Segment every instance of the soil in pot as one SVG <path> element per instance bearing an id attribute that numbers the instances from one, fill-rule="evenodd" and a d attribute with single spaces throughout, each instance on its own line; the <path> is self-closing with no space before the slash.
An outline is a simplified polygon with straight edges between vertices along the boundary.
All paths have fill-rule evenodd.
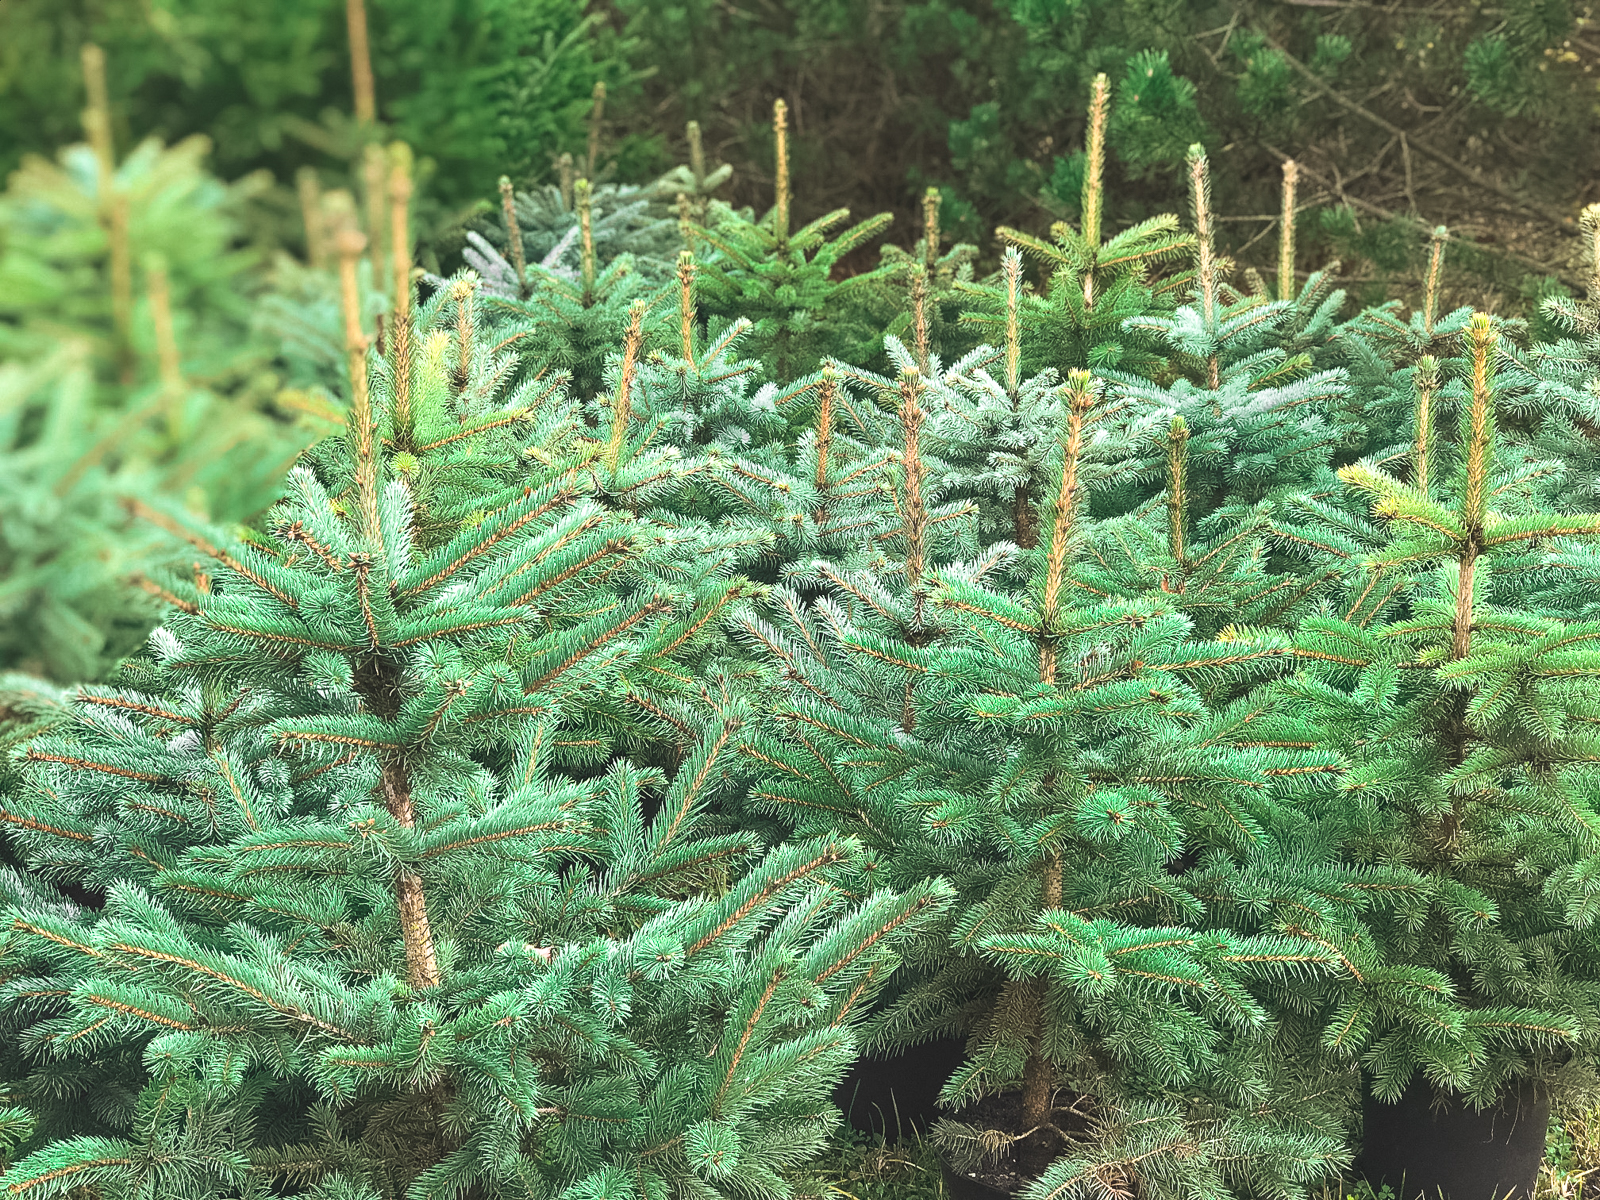
<path id="1" fill-rule="evenodd" d="M 1395 1104 L 1386 1104 L 1367 1097 L 1363 1105 L 1363 1144 L 1356 1170 L 1376 1188 L 1387 1182 L 1400 1200 L 1527 1200 L 1532 1194 L 1544 1152 L 1550 1113 L 1549 1095 L 1526 1082 L 1510 1087 L 1496 1106 L 1477 1112 L 1456 1096 L 1439 1097 L 1423 1077 L 1417 1076 Z"/>
<path id="2" fill-rule="evenodd" d="M 940 1090 L 964 1060 L 966 1042 L 959 1038 L 942 1038 L 891 1054 L 867 1055 L 857 1061 L 835 1089 L 834 1098 L 853 1129 L 894 1140 L 927 1129 L 941 1114 L 936 1104 Z"/>
<path id="3" fill-rule="evenodd" d="M 1056 1131 L 1040 1131 L 1011 1147 L 1005 1155 L 974 1168 L 957 1169 L 946 1158 L 942 1162 L 945 1186 L 951 1200 L 1008 1200 L 1025 1189 L 1067 1149 L 1067 1142 Z M 1027 1128 L 1021 1122 L 1021 1092 L 1008 1092 L 985 1098 L 956 1114 L 954 1118 L 964 1124 L 1011 1133 L 1022 1133 Z M 1087 1125 L 1087 1119 L 1076 1106 L 1070 1109 L 1063 1106 L 1070 1096 L 1059 1096 L 1054 1119 L 1059 1127 L 1074 1133 Z"/>

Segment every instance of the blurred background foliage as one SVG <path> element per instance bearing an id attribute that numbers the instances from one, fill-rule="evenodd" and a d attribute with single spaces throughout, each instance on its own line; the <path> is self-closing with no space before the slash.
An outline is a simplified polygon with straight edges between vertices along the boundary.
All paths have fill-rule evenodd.
<path id="1" fill-rule="evenodd" d="M 584 161 L 593 84 L 607 85 L 600 177 L 641 183 L 685 158 L 684 123 L 699 121 L 711 157 L 734 165 L 733 202 L 762 205 L 771 199 L 771 101 L 785 97 L 793 115 L 796 218 L 840 207 L 895 213 L 904 232 L 929 184 L 945 190 L 944 222 L 953 235 L 981 242 L 996 223 L 1041 228 L 1076 207 L 1087 81 L 1103 70 L 1116 84 L 1111 183 L 1124 221 L 1179 206 L 1178 168 L 1187 145 L 1202 140 L 1218 165 L 1219 209 L 1232 216 L 1235 249 L 1248 258 L 1272 208 L 1280 159 L 1291 154 L 1305 167 L 1305 233 L 1387 281 L 1421 268 L 1416 241 L 1371 232 L 1392 217 L 1428 226 L 1442 222 L 1507 260 L 1484 278 L 1512 300 L 1525 300 L 1523 276 L 1572 276 L 1572 214 L 1594 198 L 1599 44 L 1593 5 L 1572 0 L 882 0 L 372 0 L 367 7 L 379 124 L 418 152 L 434 240 L 446 255 L 458 250 L 465 208 L 488 201 L 501 172 L 521 186 L 554 181 L 561 152 Z M 344 0 L 6 0 L 0 14 L 0 173 L 75 139 L 83 95 L 77 49 L 87 40 L 108 46 L 113 123 L 120 142 L 206 134 L 215 172 L 230 179 L 265 168 L 279 185 L 252 223 L 252 236 L 294 239 L 291 180 L 307 164 L 335 176 L 363 144 L 353 112 Z"/>
<path id="2" fill-rule="evenodd" d="M 214 170 L 230 179 L 261 168 L 288 182 L 302 165 L 326 167 L 347 157 L 361 142 L 352 125 L 352 89 L 345 0 L 5 0 L 0 18 L 0 173 L 14 170 L 25 153 L 49 154 L 76 137 L 85 95 L 77 55 L 85 41 L 106 46 L 114 128 L 123 144 L 151 135 L 170 142 L 198 132 L 212 140 Z M 379 117 L 393 136 L 411 143 L 429 173 L 428 194 L 441 205 L 458 206 L 492 193 L 498 175 L 547 173 L 552 155 L 574 147 L 596 78 L 618 87 L 629 77 L 618 41 L 601 15 L 569 0 L 378 0 L 366 7 Z"/>
<path id="3" fill-rule="evenodd" d="M 641 74 L 640 102 L 628 112 L 641 131 L 699 120 L 713 152 L 735 165 L 739 198 L 755 203 L 770 177 L 766 108 L 781 94 L 794 114 L 797 213 L 803 217 L 840 205 L 912 219 L 923 186 L 945 189 L 945 222 L 958 235 L 980 241 L 998 223 L 1038 228 L 1074 213 L 1082 169 L 1084 102 L 1092 76 L 1105 71 L 1116 86 L 1110 187 L 1121 222 L 1182 207 L 1179 173 L 1187 145 L 1201 140 L 1217 163 L 1218 203 L 1240 261 L 1263 260 L 1283 157 L 1302 163 L 1303 236 L 1375 279 L 1375 290 L 1421 272 L 1424 250 L 1412 227 L 1391 235 L 1375 229 L 1398 218 L 1404 227 L 1444 224 L 1487 249 L 1477 257 L 1481 284 L 1517 305 L 1539 288 L 1526 277 L 1577 276 L 1574 214 L 1595 197 L 1597 30 L 1593 5 L 1566 0 L 1228 0 L 778 0 L 733 5 L 717 0 L 609 0 L 613 22 L 631 41 L 630 61 Z"/>

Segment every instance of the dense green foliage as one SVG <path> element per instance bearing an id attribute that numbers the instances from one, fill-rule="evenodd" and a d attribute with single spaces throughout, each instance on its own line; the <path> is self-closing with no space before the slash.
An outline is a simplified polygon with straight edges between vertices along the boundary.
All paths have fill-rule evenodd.
<path id="1" fill-rule="evenodd" d="M 1203 105 L 1158 46 L 1085 79 L 1084 153 L 1052 168 L 1047 232 L 1002 225 L 997 270 L 960 240 L 961 196 L 924 189 L 913 244 L 856 269 L 889 215 L 796 220 L 785 102 L 774 105 L 771 190 L 737 208 L 693 139 L 688 162 L 647 186 L 594 182 L 566 161 L 550 186 L 499 178 L 499 214 L 471 219 L 459 269 L 413 271 L 413 153 L 403 144 L 355 146 L 360 198 L 301 177 L 307 260 L 251 258 L 238 225 L 250 192 L 207 176 L 196 140 L 117 157 L 90 52 L 89 143 L 17 173 L 0 206 L 2 551 L 11 658 L 81 684 L 2 680 L 0 942 L 0 1187 L 35 1197 L 148 1200 L 667 1200 L 799 1195 L 838 1118 L 829 1093 L 857 1052 L 965 1039 L 933 1139 L 956 1169 L 1016 1178 L 1032 1200 L 1089 1200 L 1114 1187 L 1154 1200 L 1302 1196 L 1350 1163 L 1361 1091 L 1392 1098 L 1417 1079 L 1486 1104 L 1520 1081 L 1574 1095 L 1600 1089 L 1596 599 L 1600 573 L 1600 205 L 1585 210 L 1590 299 L 1550 298 L 1531 323 L 1445 306 L 1450 236 L 1390 227 L 1425 268 L 1420 305 L 1351 306 L 1294 218 L 1311 170 L 1282 172 L 1274 270 L 1239 270 L 1220 237 Z M 1017 6 L 1032 55 L 1121 38 L 1173 8 Z M 1236 99 L 1275 112 L 1279 74 L 1242 12 L 1229 35 L 1253 55 Z M 1511 20 L 1464 56 L 1487 105 L 1492 72 L 1518 66 Z M 1183 218 L 1122 204 L 1115 182 L 1137 175 L 1181 193 Z M 130 581 L 166 613 L 140 652 Z M 1317 71 L 1346 57 L 1324 37 Z"/>

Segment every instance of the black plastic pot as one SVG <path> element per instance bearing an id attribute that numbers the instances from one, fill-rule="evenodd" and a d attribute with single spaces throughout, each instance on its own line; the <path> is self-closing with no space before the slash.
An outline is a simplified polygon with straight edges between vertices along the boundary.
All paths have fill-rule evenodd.
<path id="1" fill-rule="evenodd" d="M 858 1060 L 837 1087 L 833 1096 L 851 1126 L 859 1131 L 881 1135 L 891 1141 L 905 1135 L 926 1130 L 940 1115 L 937 1105 L 939 1091 L 964 1060 L 965 1042 L 957 1037 L 927 1042 L 911 1049 L 886 1055 L 868 1055 Z"/>
<path id="2" fill-rule="evenodd" d="M 1532 1194 L 1544 1152 L 1551 1107 L 1548 1094 L 1526 1083 L 1510 1088 L 1494 1107 L 1476 1112 L 1457 1097 L 1438 1097 L 1425 1079 L 1418 1075 L 1395 1104 L 1386 1104 L 1367 1097 L 1363 1106 L 1363 1144 L 1356 1171 L 1376 1188 L 1386 1182 L 1401 1200 L 1527 1200 Z"/>
<path id="3" fill-rule="evenodd" d="M 945 1192 L 950 1200 L 1013 1200 L 1015 1193 L 956 1171 L 941 1156 L 940 1163 Z"/>

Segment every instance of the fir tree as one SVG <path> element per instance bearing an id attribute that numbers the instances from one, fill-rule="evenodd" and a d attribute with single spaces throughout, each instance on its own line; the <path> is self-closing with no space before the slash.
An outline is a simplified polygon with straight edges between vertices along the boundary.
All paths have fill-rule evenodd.
<path id="1" fill-rule="evenodd" d="M 1288 1188 L 1306 1184 L 1342 1153 L 1334 1122 L 1301 1095 L 1269 1033 L 1274 1005 L 1312 978 L 1349 981 L 1361 931 L 1304 882 L 1338 883 L 1325 858 L 1275 874 L 1273 846 L 1292 779 L 1337 769 L 1327 752 L 1257 744 L 1241 713 L 1211 713 L 1201 691 L 1240 689 L 1286 655 L 1283 642 L 1257 649 L 1194 641 L 1184 617 L 1157 601 L 1083 603 L 1069 581 L 1082 535 L 1082 457 L 1101 402 L 1101 387 L 1080 371 L 1067 380 L 1055 494 L 1024 590 L 999 587 L 990 560 L 942 566 L 905 590 L 923 593 L 924 625 L 906 623 L 889 588 L 861 577 L 832 580 L 832 594 L 808 607 L 800 594 L 776 594 L 776 620 L 745 619 L 741 634 L 766 651 L 782 679 L 772 732 L 756 731 L 745 752 L 764 774 L 752 796 L 803 834 L 845 829 L 864 839 L 886 879 L 948 876 L 964 902 L 944 952 L 923 948 L 916 979 L 873 1026 L 881 1042 L 907 1044 L 938 1033 L 965 1033 L 972 1056 L 944 1090 L 955 1115 L 938 1134 L 967 1163 L 1001 1152 L 1034 1158 L 1043 1189 L 1084 1196 L 1138 1143 L 1157 1161 L 1125 1166 L 1154 1195 L 1185 1191 L 1184 1172 L 1222 1188 L 1235 1179 L 1225 1145 L 1249 1145 L 1252 1178 Z M 1209 923 L 1213 909 L 1192 888 L 1182 859 L 1209 851 L 1206 887 L 1253 900 L 1233 928 Z M 1020 1115 L 1010 1126 L 975 1101 L 1008 1089 L 1019 1093 Z M 1190 1126 L 1172 1096 L 1204 1096 L 1218 1124 Z M 1180 1140 L 1143 1142 L 1144 1121 L 1187 1130 Z M 1068 1111 L 1093 1115 L 1086 1129 Z"/>
<path id="2" fill-rule="evenodd" d="M 883 231 L 890 224 L 890 214 L 881 214 L 833 233 L 850 218 L 847 209 L 837 209 L 800 228 L 791 228 L 786 106 L 781 99 L 774 106 L 777 164 L 774 207 L 758 222 L 725 206 L 713 205 L 706 222 L 692 228 L 696 251 L 701 257 L 701 302 L 706 315 L 729 321 L 742 317 L 752 323 L 752 351 L 768 363 L 775 379 L 787 381 L 814 369 L 829 353 L 857 362 L 869 356 L 880 331 L 869 327 L 844 329 L 839 308 L 847 296 L 872 284 L 874 272 L 865 272 L 838 283 L 830 278 L 839 260 Z"/>
<path id="3" fill-rule="evenodd" d="M 1509 1080 L 1528 1076 L 1545 1083 L 1580 1070 L 1594 1035 L 1595 988 L 1590 889 L 1596 820 L 1588 795 L 1588 714 L 1595 704 L 1590 625 L 1528 602 L 1520 575 L 1600 536 L 1595 518 L 1547 509 L 1521 484 L 1546 472 L 1501 455 L 1495 409 L 1496 329 L 1480 314 L 1467 326 L 1468 395 L 1453 460 L 1430 444 L 1426 385 L 1422 391 L 1411 485 L 1364 462 L 1342 470 L 1342 479 L 1369 497 L 1383 529 L 1377 546 L 1351 563 L 1362 600 L 1343 618 L 1308 621 L 1296 638 L 1306 665 L 1289 689 L 1321 744 L 1340 751 L 1350 764 L 1337 813 L 1347 852 L 1356 863 L 1403 863 L 1422 875 L 1422 886 L 1403 890 L 1368 917 L 1385 963 L 1385 983 L 1352 998 L 1337 1016 L 1342 1033 L 1328 1046 L 1362 1061 L 1378 1097 L 1396 1097 L 1419 1071 L 1433 1084 L 1490 1104 Z M 1418 372 L 1432 382 L 1437 368 L 1427 359 Z"/>
<path id="4" fill-rule="evenodd" d="M 1022 352 L 1029 371 L 1049 366 L 1061 371 L 1079 368 L 1136 372 L 1157 365 L 1131 319 L 1168 308 L 1188 277 L 1182 274 L 1155 281 L 1152 272 L 1182 256 L 1192 241 L 1178 231 L 1178 219 L 1172 215 L 1157 216 L 1106 238 L 1104 231 L 1104 164 L 1105 134 L 1110 108 L 1109 84 L 1103 75 L 1095 79 L 1089 115 L 1088 155 L 1082 182 L 1080 228 L 1059 221 L 1052 226 L 1050 242 L 1004 226 L 995 231 L 1004 242 L 1031 255 L 1049 275 L 1045 294 L 1016 296 L 1018 284 L 1010 270 L 1002 271 L 1001 283 L 974 290 L 978 303 L 964 319 L 985 330 L 993 342 L 1010 341 L 1012 325 L 1021 322 Z"/>
<path id="5" fill-rule="evenodd" d="M 347 224 L 335 234 L 346 313 L 352 398 L 347 433 L 296 470 L 263 531 L 241 542 L 154 509 L 211 563 L 118 687 L 81 689 L 71 719 L 22 751 L 23 781 L 0 811 L 20 856 L 81 900 L 11 895 L 8 1014 L 35 1059 L 11 1092 L 45 1121 L 4 1180 L 19 1191 L 62 1196 L 85 1186 L 143 1198 L 274 1192 L 311 1196 L 698 1194 L 788 1194 L 783 1176 L 815 1151 L 834 1118 L 824 1096 L 853 1052 L 851 1026 L 895 964 L 895 947 L 941 913 L 941 887 L 867 893 L 857 847 L 834 837 L 762 852 L 749 833 L 708 836 L 697 830 L 743 720 L 738 711 L 697 730 L 671 773 L 633 766 L 616 748 L 652 739 L 633 713 L 705 621 L 740 591 L 734 579 L 708 598 L 678 546 L 593 489 L 625 468 L 625 456 L 590 437 L 555 389 L 525 387 L 500 406 L 463 401 L 450 344 L 418 312 L 413 361 L 369 357 L 356 294 L 361 235 Z M 119 1067 L 123 1103 L 51 1113 L 46 1098 L 84 1085 L 83 1060 Z"/>

